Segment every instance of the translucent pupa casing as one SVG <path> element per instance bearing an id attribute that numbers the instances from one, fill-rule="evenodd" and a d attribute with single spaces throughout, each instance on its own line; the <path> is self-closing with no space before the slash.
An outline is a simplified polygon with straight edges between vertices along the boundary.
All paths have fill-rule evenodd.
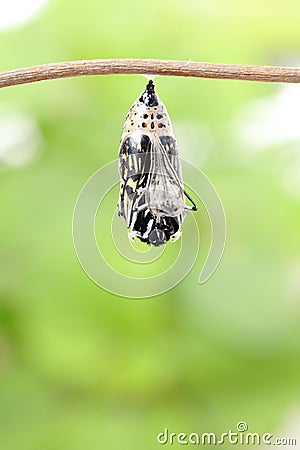
<path id="1" fill-rule="evenodd" d="M 137 237 L 142 241 L 156 246 L 161 245 L 171 239 L 176 240 L 181 234 L 180 229 L 188 208 L 185 203 L 184 190 L 182 179 L 182 174 L 177 142 L 172 129 L 171 121 L 166 108 L 155 92 L 153 81 L 149 80 L 145 90 L 134 103 L 127 114 L 124 126 L 119 153 L 119 171 L 121 180 L 119 202 L 119 214 L 123 219 L 130 231 L 130 237 Z"/>

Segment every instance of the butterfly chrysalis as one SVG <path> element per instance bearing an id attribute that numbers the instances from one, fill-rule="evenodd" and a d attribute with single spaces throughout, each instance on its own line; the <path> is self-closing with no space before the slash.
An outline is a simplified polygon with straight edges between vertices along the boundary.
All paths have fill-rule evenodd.
<path id="1" fill-rule="evenodd" d="M 181 236 L 181 228 L 183 221 L 189 210 L 197 210 L 196 204 L 184 190 L 181 167 L 177 142 L 173 132 L 171 122 L 166 108 L 155 91 L 153 81 L 150 79 L 144 91 L 130 108 L 125 121 L 119 152 L 120 193 L 118 206 L 119 214 L 125 222 L 129 232 L 129 237 L 133 239 L 137 238 L 146 243 L 155 246 L 160 246 L 170 240 L 175 241 Z M 189 199 L 193 206 L 186 206 L 185 197 Z"/>

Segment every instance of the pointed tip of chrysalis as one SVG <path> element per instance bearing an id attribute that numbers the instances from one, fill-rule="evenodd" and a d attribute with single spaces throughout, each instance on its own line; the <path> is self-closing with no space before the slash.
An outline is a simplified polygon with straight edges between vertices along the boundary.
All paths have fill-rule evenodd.
<path id="1" fill-rule="evenodd" d="M 151 79 L 150 79 L 147 84 L 145 90 L 139 100 L 139 101 L 143 103 L 147 106 L 153 107 L 158 105 L 158 98 L 155 92 L 153 80 Z"/>
<path id="2" fill-rule="evenodd" d="M 146 84 L 146 89 L 152 87 L 153 87 L 154 90 L 154 84 L 152 79 L 149 79 L 147 86 Z"/>

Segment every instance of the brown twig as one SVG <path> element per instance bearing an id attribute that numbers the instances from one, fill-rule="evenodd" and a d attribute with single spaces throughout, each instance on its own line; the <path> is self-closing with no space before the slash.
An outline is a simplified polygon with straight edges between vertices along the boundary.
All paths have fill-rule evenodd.
<path id="1" fill-rule="evenodd" d="M 266 82 L 277 82 L 300 83 L 300 68 L 268 66 L 256 66 L 225 64 L 217 64 L 187 61 L 167 60 L 123 59 L 104 59 L 102 60 L 85 60 L 47 64 L 25 68 L 18 69 L 0 73 L 0 87 L 5 87 L 45 80 L 90 75 L 119 74 L 144 74 L 178 76 L 209 78 L 239 80 L 244 80 Z"/>

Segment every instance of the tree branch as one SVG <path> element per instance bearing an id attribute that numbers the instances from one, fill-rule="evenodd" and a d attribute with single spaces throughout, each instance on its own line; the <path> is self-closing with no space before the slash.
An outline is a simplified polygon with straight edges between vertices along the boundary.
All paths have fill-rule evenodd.
<path id="1" fill-rule="evenodd" d="M 18 69 L 0 73 L 0 87 L 5 87 L 45 80 L 90 75 L 119 74 L 144 74 L 176 76 L 208 78 L 255 81 L 266 82 L 275 82 L 300 83 L 300 68 L 268 66 L 256 66 L 225 64 L 217 64 L 187 61 L 167 60 L 127 59 L 104 59 L 102 60 L 86 60 L 54 63 Z"/>

